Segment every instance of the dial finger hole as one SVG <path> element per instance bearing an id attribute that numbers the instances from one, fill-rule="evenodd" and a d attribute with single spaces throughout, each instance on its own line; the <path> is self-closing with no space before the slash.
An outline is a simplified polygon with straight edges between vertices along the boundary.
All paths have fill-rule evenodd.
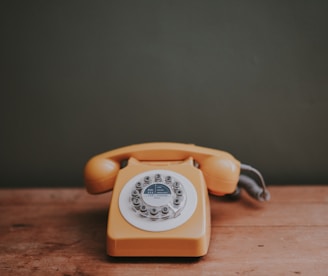
<path id="1" fill-rule="evenodd" d="M 165 178 L 165 182 L 169 184 L 172 182 L 172 177 L 170 176 L 166 176 Z"/>
<path id="2" fill-rule="evenodd" d="M 175 189 L 179 189 L 180 188 L 180 184 L 178 182 L 174 182 L 173 185 L 174 190 Z"/>
<path id="3" fill-rule="evenodd" d="M 165 207 L 162 207 L 161 212 L 164 214 L 168 214 L 169 212 L 169 208 L 167 206 L 163 206 Z"/>
<path id="4" fill-rule="evenodd" d="M 161 175 L 160 174 L 156 174 L 155 177 L 155 181 L 160 182 L 161 182 Z"/>
<path id="5" fill-rule="evenodd" d="M 132 202 L 135 207 L 140 206 L 140 199 L 138 198 L 134 198 L 133 197 Z"/>
<path id="6" fill-rule="evenodd" d="M 133 190 L 131 194 L 133 198 L 134 197 L 139 197 L 140 195 L 138 191 L 139 190 Z"/>
<path id="7" fill-rule="evenodd" d="M 158 210 L 155 208 L 151 208 L 150 210 L 150 214 L 153 215 L 157 215 L 158 214 Z"/>
<path id="8" fill-rule="evenodd" d="M 144 213 L 145 212 L 147 211 L 147 207 L 145 205 L 141 205 L 140 207 L 140 211 Z"/>
<path id="9" fill-rule="evenodd" d="M 182 203 L 181 202 L 180 198 L 175 198 L 173 202 L 174 204 L 174 205 L 178 206 Z"/>
<path id="10" fill-rule="evenodd" d="M 141 182 L 137 182 L 135 186 L 135 187 L 137 190 L 141 190 L 142 188 L 142 183 Z"/>

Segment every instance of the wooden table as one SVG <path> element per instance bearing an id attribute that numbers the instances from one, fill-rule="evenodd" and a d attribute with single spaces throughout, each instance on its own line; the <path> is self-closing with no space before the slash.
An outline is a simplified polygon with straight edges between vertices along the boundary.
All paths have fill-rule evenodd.
<path id="1" fill-rule="evenodd" d="M 269 203 L 257 203 L 245 195 L 241 201 L 229 202 L 211 196 L 212 228 L 212 235 L 209 253 L 203 258 L 116 258 L 108 257 L 105 252 L 105 238 L 108 207 L 111 193 L 95 196 L 87 194 L 83 189 L 0 189 L 0 275 L 175 275 L 262 275 L 328 275 L 328 186 L 294 186 L 283 187 L 275 186 L 270 188 L 272 199 Z"/>

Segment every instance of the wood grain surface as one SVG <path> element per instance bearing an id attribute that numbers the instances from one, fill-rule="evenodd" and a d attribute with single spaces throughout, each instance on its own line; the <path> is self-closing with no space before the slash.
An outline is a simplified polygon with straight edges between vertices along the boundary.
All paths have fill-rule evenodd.
<path id="1" fill-rule="evenodd" d="M 114 258 L 106 255 L 105 243 L 107 216 L 111 193 L 94 196 L 86 193 L 84 189 L 0 189 L 0 275 L 176 275 L 328 275 L 328 186 L 274 186 L 269 188 L 273 199 L 267 203 L 258 203 L 243 194 L 243 198 L 238 201 L 231 202 L 211 196 L 212 228 L 211 244 L 207 255 L 200 258 Z"/>

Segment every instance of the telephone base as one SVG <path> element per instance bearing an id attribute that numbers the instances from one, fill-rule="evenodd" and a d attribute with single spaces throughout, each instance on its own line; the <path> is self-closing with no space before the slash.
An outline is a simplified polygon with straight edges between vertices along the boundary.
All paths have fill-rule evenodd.
<path id="1" fill-rule="evenodd" d="M 210 236 L 210 210 L 208 193 L 204 178 L 200 170 L 194 167 L 191 159 L 179 163 L 156 166 L 137 162 L 129 162 L 129 165 L 119 172 L 113 192 L 108 219 L 107 238 L 107 251 L 108 255 L 116 257 L 147 257 L 151 256 L 158 257 L 198 257 L 206 255 L 209 246 Z M 147 217 L 140 212 L 141 208 L 134 212 L 131 208 L 131 203 L 127 204 L 131 198 L 131 187 L 135 187 L 135 183 L 147 176 L 153 177 L 153 175 L 161 175 L 163 179 L 167 179 L 168 174 L 171 182 L 180 183 L 181 193 L 183 194 L 181 204 L 185 203 L 184 208 L 172 207 L 178 212 L 182 212 L 175 217 L 161 218 L 157 217 L 156 220 L 151 214 Z M 153 190 L 154 193 L 158 192 L 163 197 L 159 200 L 160 206 L 164 201 L 169 199 L 167 195 L 171 195 L 176 193 L 173 188 L 164 189 L 164 184 L 145 184 L 152 189 L 156 185 L 159 190 Z M 148 188 L 141 191 L 143 191 L 139 196 L 144 199 L 146 205 L 147 201 L 156 206 L 156 202 L 149 199 L 147 194 Z M 168 202 L 168 206 L 172 206 Z"/>

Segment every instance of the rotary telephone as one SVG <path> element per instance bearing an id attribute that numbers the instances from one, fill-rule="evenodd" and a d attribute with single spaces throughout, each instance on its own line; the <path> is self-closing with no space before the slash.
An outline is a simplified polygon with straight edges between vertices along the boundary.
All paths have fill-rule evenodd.
<path id="1" fill-rule="evenodd" d="M 123 147 L 97 155 L 88 161 L 85 167 L 84 176 L 87 191 L 92 194 L 102 193 L 113 189 L 108 218 L 107 237 L 107 254 L 113 256 L 182 256 L 197 257 L 205 255 L 208 250 L 210 238 L 210 212 L 208 191 L 214 195 L 221 196 L 225 195 L 238 196 L 241 188 L 245 189 L 251 196 L 261 201 L 269 200 L 270 195 L 265 186 L 262 175 L 255 169 L 250 166 L 242 164 L 227 152 L 198 146 L 190 144 L 172 143 L 146 143 Z"/>

